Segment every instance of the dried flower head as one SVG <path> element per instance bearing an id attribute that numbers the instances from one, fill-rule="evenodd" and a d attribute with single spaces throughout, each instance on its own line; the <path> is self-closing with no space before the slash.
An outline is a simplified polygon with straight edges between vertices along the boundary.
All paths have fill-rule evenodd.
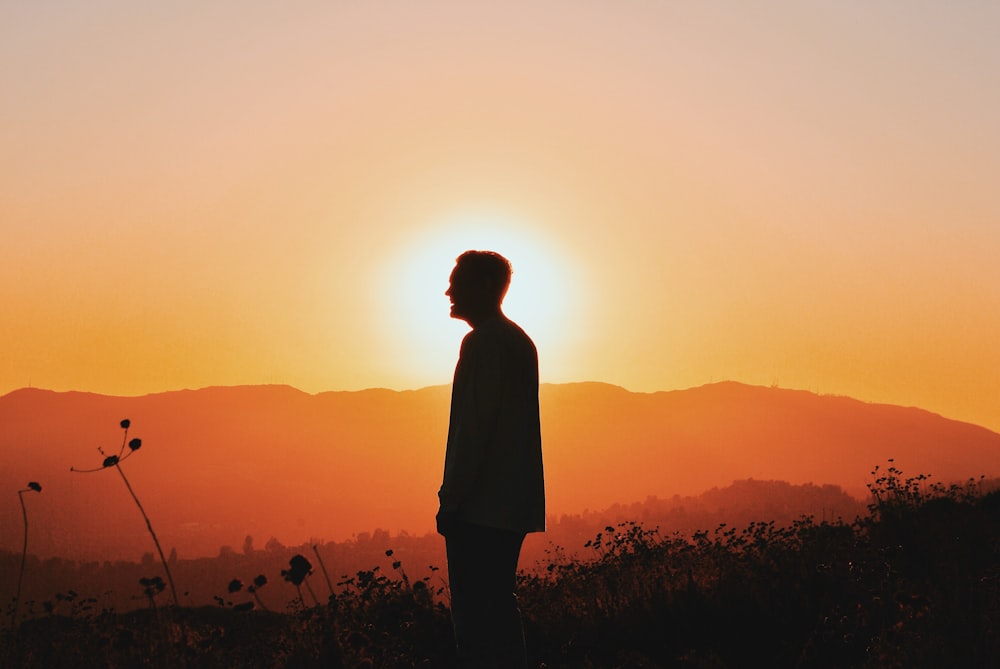
<path id="1" fill-rule="evenodd" d="M 311 564 L 302 554 L 297 554 L 290 559 L 290 568 L 286 570 L 281 571 L 283 578 L 296 586 L 301 585 L 307 575 L 311 573 Z"/>

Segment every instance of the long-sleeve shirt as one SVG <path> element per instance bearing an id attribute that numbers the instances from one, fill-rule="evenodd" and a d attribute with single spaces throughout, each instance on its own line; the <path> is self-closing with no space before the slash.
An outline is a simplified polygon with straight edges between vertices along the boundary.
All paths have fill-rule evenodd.
<path id="1" fill-rule="evenodd" d="M 538 393 L 538 364 L 536 347 L 526 333 L 509 319 L 500 316 L 479 325 L 464 337 L 454 378 L 443 482 L 438 494 L 442 511 L 456 512 L 459 518 L 469 523 L 521 532 L 545 531 L 545 509 Z"/>

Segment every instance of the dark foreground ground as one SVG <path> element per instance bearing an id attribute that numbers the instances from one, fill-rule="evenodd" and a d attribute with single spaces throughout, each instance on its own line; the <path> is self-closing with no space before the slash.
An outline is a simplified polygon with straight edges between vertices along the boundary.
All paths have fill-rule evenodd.
<path id="1" fill-rule="evenodd" d="M 591 560 L 563 560 L 556 554 L 536 573 L 523 575 L 519 592 L 532 667 L 593 667 L 1000 667 L 1000 493 L 984 493 L 975 486 L 925 487 L 923 478 L 905 479 L 893 469 L 875 479 L 870 516 L 850 522 L 818 523 L 808 517 L 783 528 L 766 521 L 739 528 L 723 526 L 689 536 L 661 536 L 655 529 L 628 522 L 609 528 L 590 541 Z M 454 663 L 446 590 L 429 577 L 412 583 L 399 563 L 388 577 L 376 569 L 360 572 L 336 585 L 337 596 L 318 605 L 309 577 L 293 561 L 284 573 L 267 576 L 299 583 L 302 595 L 279 613 L 256 607 L 249 584 L 234 583 L 229 590 L 235 603 L 221 598 L 217 607 L 181 608 L 169 606 L 169 589 L 155 579 L 147 584 L 150 608 L 123 614 L 69 605 L 67 613 L 36 613 L 0 634 L 0 667 L 107 667 L 453 667 Z"/>

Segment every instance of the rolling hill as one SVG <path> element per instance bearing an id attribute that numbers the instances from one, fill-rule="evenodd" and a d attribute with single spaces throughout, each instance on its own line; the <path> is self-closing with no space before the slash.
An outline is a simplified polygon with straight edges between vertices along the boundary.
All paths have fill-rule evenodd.
<path id="1" fill-rule="evenodd" d="M 41 495 L 27 495 L 32 553 L 91 559 L 134 559 L 151 548 L 145 525 L 115 470 L 71 473 L 70 468 L 99 468 L 105 454 L 117 453 L 122 441 L 121 418 L 131 419 L 130 437 L 141 437 L 144 446 L 122 465 L 167 550 L 174 546 L 182 557 L 215 555 L 221 545 L 240 546 L 249 534 L 261 545 L 272 536 L 289 545 L 315 538 L 339 540 L 377 528 L 421 534 L 432 529 L 446 436 L 449 388 L 434 387 L 411 391 L 373 390 L 308 394 L 286 386 L 209 387 L 128 398 L 24 388 L 0 397 L 0 485 L 10 496 L 0 507 L 0 549 L 20 550 L 22 516 L 14 494 L 32 480 L 44 486 Z M 914 408 L 866 403 L 848 398 L 725 382 L 690 389 L 646 394 L 598 383 L 543 385 L 541 399 L 549 513 L 555 517 L 658 496 L 693 495 L 746 478 L 837 485 L 861 497 L 873 467 L 891 459 L 907 474 L 930 474 L 941 483 L 1000 474 L 1000 434 Z"/>

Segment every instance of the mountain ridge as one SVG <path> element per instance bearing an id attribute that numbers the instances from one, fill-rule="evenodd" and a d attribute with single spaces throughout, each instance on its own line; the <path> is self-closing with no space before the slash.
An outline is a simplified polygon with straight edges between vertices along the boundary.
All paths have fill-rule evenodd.
<path id="1" fill-rule="evenodd" d="M 257 389 L 272 391 L 291 391 L 295 394 L 308 397 L 342 396 L 364 394 L 406 394 L 440 390 L 450 390 L 450 384 L 437 384 L 415 388 L 397 389 L 376 386 L 352 390 L 324 390 L 311 393 L 289 384 L 240 384 L 236 385 L 213 385 L 196 388 L 183 388 L 151 392 L 139 395 L 117 395 L 92 391 L 70 390 L 57 390 L 34 387 L 24 387 L 11 390 L 0 396 L 0 400 L 21 394 L 35 393 L 56 395 L 85 396 L 113 399 L 134 399 L 166 396 L 188 393 L 200 393 L 218 391 L 226 392 Z M 649 391 L 635 391 L 616 384 L 598 381 L 582 381 L 558 383 L 546 382 L 540 384 L 541 391 L 551 387 L 568 388 L 605 389 L 621 394 L 640 396 L 665 396 L 711 388 L 720 389 L 728 388 L 755 389 L 830 399 L 845 400 L 863 405 L 913 410 L 955 422 L 973 425 L 989 432 L 996 432 L 979 424 L 952 418 L 916 405 L 900 405 L 889 403 L 863 400 L 846 395 L 821 393 L 810 390 L 758 385 L 730 380 L 724 380 L 686 388 Z"/>
<path id="2" fill-rule="evenodd" d="M 285 384 L 187 389 L 129 397 L 27 388 L 0 396 L 0 485 L 14 491 L 37 479 L 45 490 L 28 500 L 34 548 L 40 552 L 115 557 L 144 551 L 149 538 L 118 477 L 106 472 L 71 474 L 68 468 L 97 468 L 103 459 L 96 447 L 117 453 L 123 436 L 117 422 L 131 418 L 130 437 L 141 437 L 144 447 L 122 465 L 164 542 L 187 555 L 213 555 L 221 544 L 240 545 L 247 534 L 262 542 L 272 535 L 290 546 L 313 536 L 335 541 L 376 528 L 419 533 L 432 530 L 447 427 L 449 386 L 400 391 L 378 388 L 310 394 Z M 837 485 L 859 498 L 872 469 L 892 458 L 908 474 L 930 474 L 941 482 L 1000 474 L 1000 433 L 922 410 L 796 390 L 723 382 L 681 390 L 637 393 L 602 382 L 543 384 L 540 390 L 549 515 L 569 514 L 657 496 L 694 495 L 747 478 Z M 20 545 L 21 511 L 14 503 L 0 506 L 0 548 Z"/>

